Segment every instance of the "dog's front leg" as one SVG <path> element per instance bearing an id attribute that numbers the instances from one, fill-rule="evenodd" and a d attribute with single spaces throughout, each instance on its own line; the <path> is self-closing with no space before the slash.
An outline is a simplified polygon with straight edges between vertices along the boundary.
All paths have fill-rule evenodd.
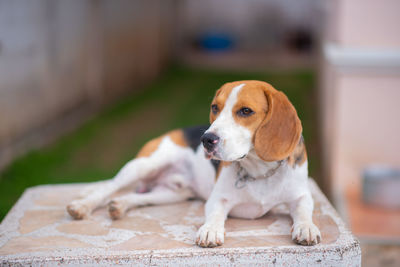
<path id="1" fill-rule="evenodd" d="M 215 247 L 223 244 L 224 242 L 225 229 L 224 227 L 225 221 L 229 212 L 231 208 L 231 205 L 228 205 L 228 201 L 225 199 L 211 195 L 205 206 L 205 215 L 206 219 L 204 225 L 200 227 L 197 233 L 196 244 L 202 247 Z"/>
<path id="2" fill-rule="evenodd" d="M 321 235 L 319 230 L 312 220 L 313 206 L 313 200 L 310 193 L 309 193 L 290 203 L 290 210 L 291 216 L 293 220 L 292 233 L 292 237 L 293 241 L 299 244 L 304 245 L 314 245 L 319 243 L 321 239 Z"/>

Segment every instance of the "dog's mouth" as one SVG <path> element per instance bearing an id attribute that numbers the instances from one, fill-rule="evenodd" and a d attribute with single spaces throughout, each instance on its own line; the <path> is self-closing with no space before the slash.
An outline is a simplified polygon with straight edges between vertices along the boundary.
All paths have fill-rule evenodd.
<path id="1" fill-rule="evenodd" d="M 206 150 L 204 150 L 205 155 L 206 159 L 209 159 L 207 160 L 214 158 L 215 158 L 215 157 L 217 153 L 215 150 L 210 152 Z"/>
<path id="2" fill-rule="evenodd" d="M 204 151 L 206 159 L 211 160 L 209 159 L 223 160 L 217 152 L 217 151 L 213 150 L 215 151 L 207 151 L 205 148 Z M 245 154 L 241 156 L 236 159 L 232 160 L 226 160 L 229 161 L 239 161 L 243 159 L 248 155 L 246 154 Z"/>

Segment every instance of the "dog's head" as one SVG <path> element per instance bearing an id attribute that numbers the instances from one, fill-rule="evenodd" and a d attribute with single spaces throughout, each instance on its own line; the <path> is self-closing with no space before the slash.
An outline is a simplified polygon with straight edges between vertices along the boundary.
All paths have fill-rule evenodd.
<path id="1" fill-rule="evenodd" d="M 216 93 L 211 105 L 210 118 L 211 125 L 201 138 L 208 157 L 226 161 L 235 161 L 244 158 L 253 149 L 259 157 L 265 161 L 275 161 L 287 158 L 295 148 L 301 136 L 302 126 L 295 109 L 286 96 L 281 92 L 273 88 L 270 84 L 259 81 L 238 81 L 224 84 Z"/>

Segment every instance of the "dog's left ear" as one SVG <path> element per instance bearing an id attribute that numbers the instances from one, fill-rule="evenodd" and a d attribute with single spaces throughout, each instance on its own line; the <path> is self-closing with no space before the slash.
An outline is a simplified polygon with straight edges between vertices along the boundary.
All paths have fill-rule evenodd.
<path id="1" fill-rule="evenodd" d="M 260 158 L 266 161 L 276 161 L 285 159 L 290 155 L 298 143 L 301 136 L 302 128 L 300 120 L 294 107 L 290 102 L 286 95 L 275 89 L 269 84 L 265 83 L 264 87 L 264 91 L 268 104 L 268 108 L 266 116 L 261 124 L 255 133 L 254 142 L 255 151 Z"/>

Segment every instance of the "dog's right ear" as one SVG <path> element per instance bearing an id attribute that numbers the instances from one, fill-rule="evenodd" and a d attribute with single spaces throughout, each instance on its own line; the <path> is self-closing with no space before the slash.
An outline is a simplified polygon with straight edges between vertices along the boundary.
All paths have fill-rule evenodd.
<path id="1" fill-rule="evenodd" d="M 275 89 L 269 84 L 265 83 L 263 89 L 268 102 L 268 108 L 266 116 L 261 124 L 256 131 L 254 139 L 254 147 L 257 154 L 260 158 L 266 161 L 276 161 L 285 159 L 290 155 L 298 143 L 301 136 L 302 128 L 300 120 L 294 107 L 290 102 L 286 95 Z"/>

